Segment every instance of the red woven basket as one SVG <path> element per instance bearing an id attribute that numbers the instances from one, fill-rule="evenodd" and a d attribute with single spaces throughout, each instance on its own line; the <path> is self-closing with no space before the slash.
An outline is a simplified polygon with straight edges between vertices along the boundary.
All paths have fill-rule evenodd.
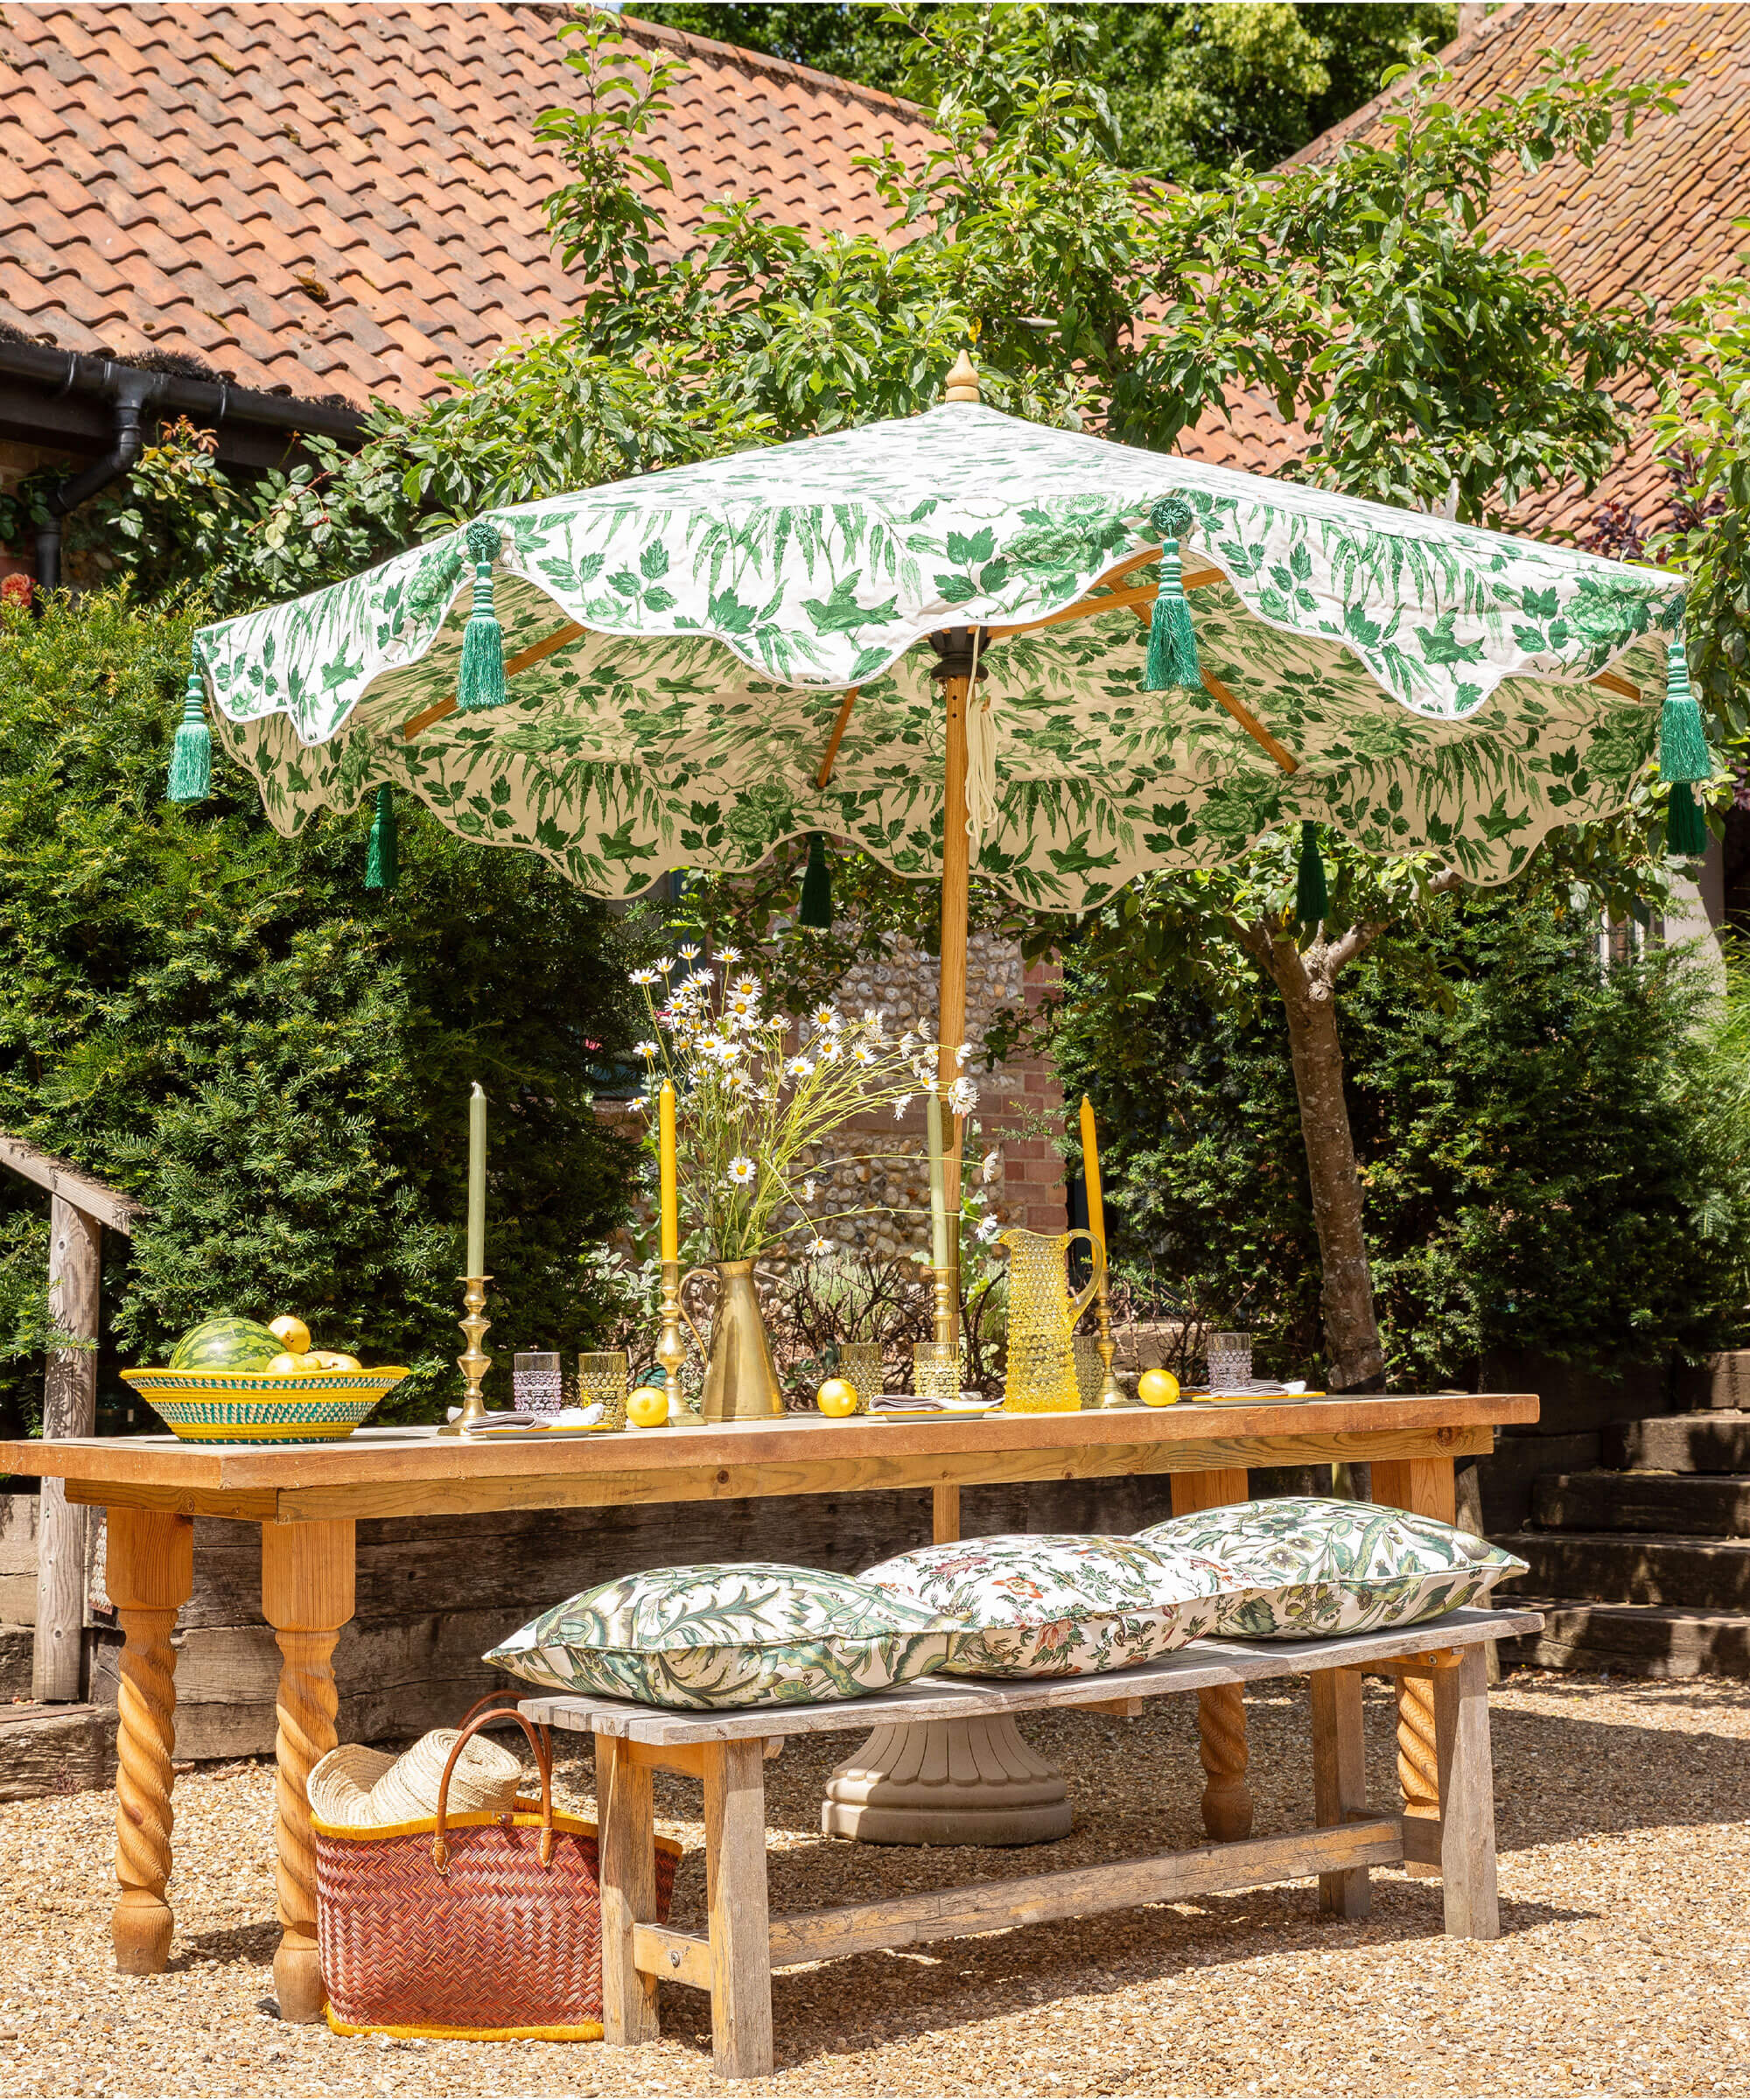
<path id="1" fill-rule="evenodd" d="M 331 2028 L 339 2033 L 439 2038 L 600 2040 L 603 2033 L 598 1834 L 592 1824 L 552 1811 L 550 1738 L 512 1708 L 469 1716 L 445 1765 L 436 1816 L 374 1830 L 336 1828 L 312 1817 L 317 1863 L 318 1944 Z M 520 1802 L 514 1814 L 446 1815 L 449 1774 L 464 1744 L 482 1726 L 514 1719 L 528 1738 L 541 1777 L 541 1803 Z M 655 1860 L 658 1922 L 667 1919 L 681 1846 L 659 1836 Z"/>

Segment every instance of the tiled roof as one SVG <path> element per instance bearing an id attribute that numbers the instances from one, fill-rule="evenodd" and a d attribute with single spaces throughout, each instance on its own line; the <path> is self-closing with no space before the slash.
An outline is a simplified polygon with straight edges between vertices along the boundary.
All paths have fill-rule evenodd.
<path id="1" fill-rule="evenodd" d="M 1589 46 L 1588 76 L 1614 66 L 1626 84 L 1685 78 L 1679 110 L 1638 122 L 1633 139 L 1605 149 L 1590 172 L 1566 157 L 1529 176 L 1515 168 L 1499 182 L 1488 226 L 1490 241 L 1519 249 L 1543 248 L 1564 281 L 1598 304 L 1642 292 L 1668 305 L 1713 274 L 1731 270 L 1746 237 L 1732 225 L 1750 200 L 1750 4 L 1626 4 L 1612 0 L 1551 6 L 1536 0 L 1517 0 L 1444 54 L 1456 74 L 1447 96 L 1461 107 L 1523 91 L 1538 74 L 1540 50 Z M 1577 531 L 1613 497 L 1648 527 L 1661 522 L 1668 484 L 1644 436 L 1591 498 L 1574 484 L 1523 505 L 1518 522 L 1533 532 Z M 1304 443 L 1266 400 L 1250 396 L 1236 403 L 1232 427 L 1211 418 L 1180 442 L 1184 452 L 1255 471 L 1270 471 Z M 1376 124 L 1387 98 L 1379 98 L 1312 143 L 1296 160 L 1314 160 Z"/>
<path id="2" fill-rule="evenodd" d="M 540 206 L 566 170 L 532 135 L 540 111 L 573 99 L 578 80 L 556 35 L 568 7 L 498 4 L 0 4 L 0 332 L 124 360 L 178 356 L 247 388 L 412 403 L 444 391 L 443 374 L 563 321 L 578 289 L 551 253 Z M 808 228 L 879 231 L 886 217 L 853 156 L 929 136 L 914 107 L 803 67 L 629 20 L 630 40 L 670 47 L 690 68 L 650 142 L 675 180 L 669 213 L 689 226 L 724 191 L 764 196 L 777 216 Z"/>

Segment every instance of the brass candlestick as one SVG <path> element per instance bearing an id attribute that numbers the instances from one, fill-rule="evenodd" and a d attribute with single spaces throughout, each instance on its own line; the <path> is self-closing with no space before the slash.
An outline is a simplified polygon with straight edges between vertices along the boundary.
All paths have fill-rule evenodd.
<path id="1" fill-rule="evenodd" d="M 1103 1368 L 1103 1380 L 1096 1406 L 1101 1409 L 1129 1407 L 1133 1404 L 1118 1383 L 1113 1368 L 1115 1347 L 1112 1340 L 1110 1300 L 1104 1271 L 1096 1298 L 1097 1334 L 1096 1349 Z"/>
<path id="2" fill-rule="evenodd" d="M 458 1323 L 468 1342 L 467 1349 L 456 1362 L 466 1380 L 462 1410 L 455 1420 L 446 1423 L 438 1433 L 458 1436 L 464 1429 L 486 1418 L 487 1412 L 481 1394 L 481 1382 L 493 1360 L 480 1350 L 480 1340 L 491 1323 L 481 1315 L 489 1277 L 485 1275 L 457 1279 L 464 1283 L 466 1316 Z"/>
<path id="3" fill-rule="evenodd" d="M 665 1373 L 665 1386 L 672 1419 L 682 1404 L 679 1373 L 688 1355 L 687 1345 L 682 1333 L 682 1311 L 680 1300 L 681 1266 L 678 1259 L 663 1261 L 661 1265 L 662 1293 L 660 1338 L 654 1353 Z"/>

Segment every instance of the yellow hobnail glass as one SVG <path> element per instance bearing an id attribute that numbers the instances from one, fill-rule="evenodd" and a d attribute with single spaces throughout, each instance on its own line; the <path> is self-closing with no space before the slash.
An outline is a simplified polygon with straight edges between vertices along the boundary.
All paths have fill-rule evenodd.
<path id="1" fill-rule="evenodd" d="M 625 1352 L 581 1353 L 578 1358 L 578 1406 L 586 1409 L 598 1403 L 606 1408 L 601 1430 L 622 1430 L 626 1427 L 628 1379 L 628 1360 Z"/>
<path id="2" fill-rule="evenodd" d="M 865 1410 L 882 1391 L 884 1377 L 882 1349 L 878 1344 L 867 1342 L 851 1342 L 839 1345 L 837 1375 L 853 1386 L 858 1394 L 861 1409 Z"/>

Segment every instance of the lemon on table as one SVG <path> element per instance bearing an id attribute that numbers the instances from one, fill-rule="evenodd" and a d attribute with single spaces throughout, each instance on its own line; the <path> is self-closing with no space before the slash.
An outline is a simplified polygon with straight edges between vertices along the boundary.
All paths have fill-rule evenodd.
<path id="1" fill-rule="evenodd" d="M 665 1388 L 641 1385 L 628 1395 L 626 1405 L 627 1421 L 641 1429 L 664 1425 L 668 1421 L 668 1403 Z"/>
<path id="2" fill-rule="evenodd" d="M 311 1348 L 311 1336 L 307 1325 L 294 1316 L 283 1314 L 269 1323 L 269 1330 L 281 1343 L 285 1353 L 294 1354 L 308 1353 Z"/>
<path id="3" fill-rule="evenodd" d="M 1180 1386 L 1175 1376 L 1163 1369 L 1154 1368 L 1143 1372 L 1138 1382 L 1138 1397 L 1145 1404 L 1156 1407 L 1169 1405 L 1176 1402 L 1180 1396 Z"/>
<path id="4" fill-rule="evenodd" d="M 856 1388 L 849 1382 L 841 1378 L 832 1378 L 823 1382 L 816 1392 L 816 1405 L 823 1415 L 836 1418 L 849 1417 L 860 1410 L 861 1401 Z"/>

